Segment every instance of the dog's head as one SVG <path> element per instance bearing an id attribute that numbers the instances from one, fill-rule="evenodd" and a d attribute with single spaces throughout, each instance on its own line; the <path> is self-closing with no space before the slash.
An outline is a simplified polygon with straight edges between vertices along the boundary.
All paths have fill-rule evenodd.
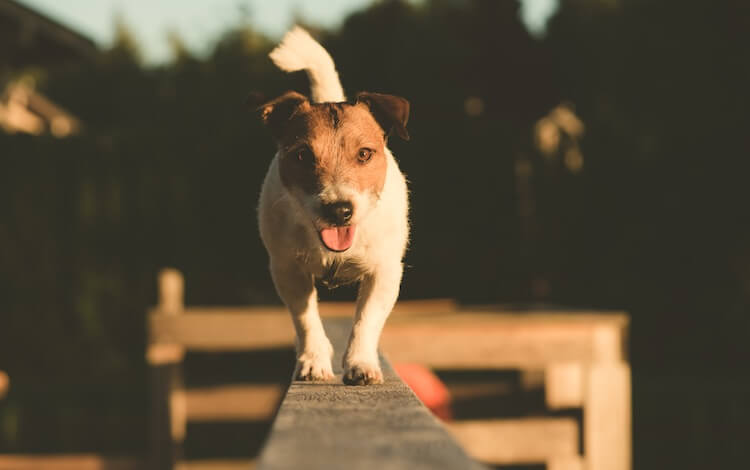
<path id="1" fill-rule="evenodd" d="M 310 217 L 324 245 L 331 251 L 345 251 L 351 246 L 358 223 L 364 219 L 376 204 L 384 187 L 387 166 L 386 151 L 387 137 L 394 132 L 405 140 L 409 138 L 406 127 L 409 111 L 409 102 L 401 97 L 375 93 L 359 93 L 353 103 L 312 103 L 304 96 L 295 92 L 288 92 L 259 107 L 263 120 L 278 143 L 281 181 L 291 195 L 297 199 Z"/>

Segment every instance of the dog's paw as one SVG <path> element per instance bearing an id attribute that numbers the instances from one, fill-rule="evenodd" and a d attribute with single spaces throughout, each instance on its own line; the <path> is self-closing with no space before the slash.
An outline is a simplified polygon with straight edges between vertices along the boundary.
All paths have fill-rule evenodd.
<path id="1" fill-rule="evenodd" d="M 297 369 L 296 379 L 306 381 L 323 381 L 332 379 L 334 376 L 332 368 L 331 361 L 327 359 L 303 359 L 299 358 L 297 362 Z"/>
<path id="2" fill-rule="evenodd" d="M 298 380 L 311 381 L 320 381 L 329 380 L 334 377 L 330 354 L 308 352 L 304 352 L 298 357 L 297 361 L 295 378 Z"/>
<path id="3" fill-rule="evenodd" d="M 383 384 L 383 374 L 378 364 L 362 363 L 353 363 L 345 366 L 345 371 L 343 377 L 343 382 L 348 385 L 360 385 Z"/>

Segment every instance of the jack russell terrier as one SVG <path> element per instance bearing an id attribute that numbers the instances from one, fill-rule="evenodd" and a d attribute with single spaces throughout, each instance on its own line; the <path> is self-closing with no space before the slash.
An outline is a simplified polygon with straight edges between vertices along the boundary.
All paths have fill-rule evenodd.
<path id="1" fill-rule="evenodd" d="M 408 197 L 406 180 L 386 144 L 391 132 L 408 141 L 406 127 L 410 103 L 403 98 L 385 94 L 362 92 L 352 101 L 347 101 L 332 59 L 325 49 L 303 30 L 296 26 L 269 55 L 280 69 L 289 72 L 305 70 L 310 80 L 312 100 L 292 90 L 259 107 L 263 121 L 277 142 L 278 148 L 263 183 L 258 208 L 260 235 L 269 255 L 271 275 L 279 295 L 291 313 L 296 332 L 297 358 L 295 376 L 302 380 L 328 380 L 334 377 L 331 362 L 333 349 L 324 331 L 318 311 L 316 279 L 331 288 L 355 282 L 359 284 L 353 327 L 343 359 L 343 383 L 354 385 L 383 383 L 377 350 L 381 331 L 398 297 L 403 268 L 402 261 L 408 242 Z"/>

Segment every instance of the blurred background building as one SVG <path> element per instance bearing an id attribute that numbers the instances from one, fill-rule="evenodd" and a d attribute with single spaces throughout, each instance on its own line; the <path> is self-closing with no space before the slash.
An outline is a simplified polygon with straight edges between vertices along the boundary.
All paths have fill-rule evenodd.
<path id="1" fill-rule="evenodd" d="M 0 72 L 5 90 L 0 96 L 0 126 L 8 133 L 22 132 L 37 135 L 48 132 L 57 137 L 66 137 L 80 131 L 80 123 L 75 117 L 64 110 L 36 90 L 33 71 L 14 80 L 9 79 L 14 73 L 56 67 L 62 64 L 72 64 L 94 60 L 100 51 L 92 40 L 20 3 L 10 0 L 1 0 L 0 5 L 0 41 L 4 45 L 0 50 Z"/>

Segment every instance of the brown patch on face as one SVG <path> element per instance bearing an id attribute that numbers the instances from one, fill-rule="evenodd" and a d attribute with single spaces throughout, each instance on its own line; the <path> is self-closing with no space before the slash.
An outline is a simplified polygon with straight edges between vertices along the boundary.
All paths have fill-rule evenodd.
<path id="1" fill-rule="evenodd" d="M 386 173 L 385 138 L 383 129 L 374 118 L 366 104 L 330 103 L 311 104 L 305 101 L 290 117 L 278 134 L 278 140 L 282 153 L 280 167 L 282 183 L 289 188 L 297 187 L 306 193 L 313 194 L 332 184 L 346 184 L 361 192 L 371 192 L 377 195 L 382 191 Z M 369 151 L 373 151 L 369 160 L 365 159 Z"/>

